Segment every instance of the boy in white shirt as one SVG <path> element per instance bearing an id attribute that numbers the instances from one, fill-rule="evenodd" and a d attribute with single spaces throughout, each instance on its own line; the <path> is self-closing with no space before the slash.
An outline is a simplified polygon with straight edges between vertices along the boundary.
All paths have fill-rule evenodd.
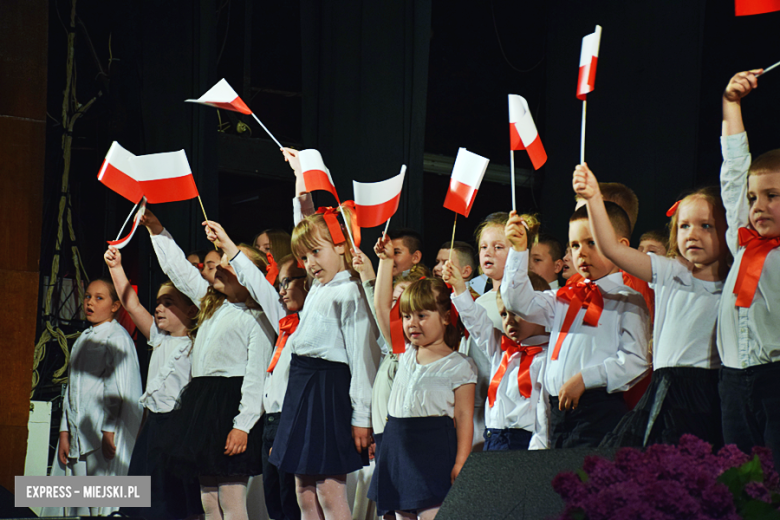
<path id="1" fill-rule="evenodd" d="M 585 280 L 555 291 L 537 292 L 533 290 L 526 274 L 528 267 L 527 234 L 521 219 L 513 212 L 506 227 L 507 238 L 511 245 L 501 286 L 502 297 L 508 311 L 518 314 L 522 319 L 548 327 L 551 331 L 545 371 L 541 381 L 550 397 L 550 420 L 549 443 L 550 448 L 596 447 L 605 435 L 615 427 L 627 410 L 622 394 L 642 378 L 649 368 L 647 354 L 649 317 L 647 307 L 641 295 L 623 284 L 622 274 L 615 265 L 600 254 L 590 230 L 586 208 L 580 208 L 570 217 L 569 240 L 575 267 Z M 627 244 L 631 228 L 627 213 L 614 203 L 606 203 L 608 215 L 618 237 Z"/>

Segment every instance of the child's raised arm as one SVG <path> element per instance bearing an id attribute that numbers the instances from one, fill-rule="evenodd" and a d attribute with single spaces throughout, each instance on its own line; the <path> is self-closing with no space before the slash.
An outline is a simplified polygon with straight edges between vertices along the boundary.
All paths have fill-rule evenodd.
<path id="1" fill-rule="evenodd" d="M 354 248 L 351 250 L 353 261 L 353 268 L 359 274 L 362 283 L 374 281 L 376 278 L 372 263 L 368 260 L 363 252 L 358 248 Z"/>
<path id="2" fill-rule="evenodd" d="M 120 302 L 142 334 L 148 339 L 150 338 L 151 328 L 154 322 L 153 316 L 142 305 L 136 293 L 133 289 L 128 279 L 121 263 L 121 254 L 119 250 L 113 246 L 109 246 L 104 255 L 105 261 L 109 268 L 109 271 L 119 298 Z"/>
<path id="3" fill-rule="evenodd" d="M 623 270 L 647 282 L 652 282 L 652 261 L 648 255 L 630 247 L 626 238 L 618 239 L 610 222 L 596 178 L 586 164 L 576 166 L 573 176 L 573 188 L 576 194 L 586 200 L 591 230 L 598 247 L 607 258 Z"/>
<path id="4" fill-rule="evenodd" d="M 374 303 L 377 324 L 388 345 L 392 344 L 390 330 L 390 313 L 392 308 L 393 280 L 392 276 L 394 252 L 391 241 L 387 235 L 383 235 L 378 240 L 374 250 L 380 260 L 375 284 Z"/>
<path id="5" fill-rule="evenodd" d="M 445 264 L 442 271 L 442 278 L 444 282 L 451 285 L 456 296 L 457 296 L 467 291 L 467 287 L 460 270 L 459 267 L 455 266 L 451 260 L 448 260 Z"/>
<path id="6" fill-rule="evenodd" d="M 724 136 L 737 134 L 745 131 L 741 110 L 741 99 L 749 94 L 753 89 L 757 88 L 757 78 L 763 71 L 763 69 L 753 69 L 755 70 L 741 72 L 732 77 L 725 90 L 723 96 L 723 112 L 722 135 Z"/>

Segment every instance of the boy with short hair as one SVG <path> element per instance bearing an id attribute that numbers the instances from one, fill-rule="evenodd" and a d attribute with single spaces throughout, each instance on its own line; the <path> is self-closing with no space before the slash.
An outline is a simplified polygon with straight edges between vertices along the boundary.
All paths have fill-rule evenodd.
<path id="1" fill-rule="evenodd" d="M 389 231 L 388 236 L 390 237 L 394 252 L 394 263 L 392 273 L 393 277 L 406 274 L 410 271 L 422 261 L 422 236 L 417 232 L 408 228 L 398 228 Z"/>
<path id="2" fill-rule="evenodd" d="M 563 258 L 564 254 L 563 247 L 557 239 L 551 235 L 544 233 L 540 233 L 532 246 L 530 250 L 530 256 L 529 271 L 533 272 L 539 275 L 550 285 L 550 289 L 558 290 L 559 286 L 558 277 L 563 268 Z"/>
<path id="3" fill-rule="evenodd" d="M 616 182 L 599 182 L 599 188 L 602 194 L 603 200 L 613 202 L 622 208 L 626 213 L 630 222 L 630 231 L 629 236 L 633 231 L 638 217 L 639 205 L 639 201 L 637 196 L 633 190 L 624 184 Z M 575 196 L 576 203 L 575 210 L 585 205 L 587 201 L 578 195 Z"/>
<path id="4" fill-rule="evenodd" d="M 668 234 L 666 235 L 662 232 L 658 230 L 650 230 L 641 235 L 637 250 L 644 253 L 653 253 L 659 256 L 666 256 L 667 250 Z"/>
<path id="5" fill-rule="evenodd" d="M 471 291 L 475 292 L 478 296 L 484 294 L 487 276 L 483 274 L 478 274 L 478 265 L 474 249 L 470 244 L 462 241 L 446 242 L 441 245 L 436 258 L 436 264 L 433 270 L 433 275 L 438 278 L 442 278 L 444 265 L 450 258 L 450 247 L 452 244 L 452 260 L 454 265 L 459 271 L 461 276 Z"/>
<path id="6" fill-rule="evenodd" d="M 556 291 L 534 292 L 527 275 L 528 256 L 526 231 L 519 217 L 514 212 L 506 226 L 506 236 L 511 245 L 501 286 L 502 297 L 507 309 L 527 321 L 543 325 L 551 330 L 546 368 L 541 381 L 550 397 L 551 420 L 549 446 L 553 448 L 596 447 L 605 435 L 615 427 L 627 410 L 622 394 L 640 380 L 649 369 L 647 354 L 649 323 L 647 306 L 639 293 L 624 285 L 622 275 L 614 264 L 599 253 L 589 226 L 587 208 L 580 208 L 570 219 L 569 236 L 574 265 L 584 280 Z M 625 212 L 614 203 L 606 203 L 608 215 L 621 242 L 628 243 L 630 222 Z"/>
<path id="7" fill-rule="evenodd" d="M 724 441 L 748 452 L 755 445 L 772 448 L 776 468 L 780 466 L 780 408 L 777 403 L 780 392 L 780 321 L 777 316 L 780 305 L 780 190 L 780 149 L 769 151 L 752 162 L 741 112 L 741 99 L 757 87 L 757 78 L 763 71 L 759 69 L 739 73 L 732 77 L 723 95 L 723 122 L 721 143 L 724 160 L 721 171 L 722 198 L 727 212 L 728 231 L 726 237 L 729 248 L 734 256 L 734 262 L 724 285 L 719 309 L 717 345 L 722 364 L 719 386 L 721 401 Z"/>

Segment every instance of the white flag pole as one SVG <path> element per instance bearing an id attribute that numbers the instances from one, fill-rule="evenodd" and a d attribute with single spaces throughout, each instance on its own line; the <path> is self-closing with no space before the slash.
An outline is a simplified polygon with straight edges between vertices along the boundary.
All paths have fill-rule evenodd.
<path id="1" fill-rule="evenodd" d="M 510 150 L 510 170 L 511 180 L 512 202 L 512 210 L 516 212 L 516 198 L 515 175 L 514 154 L 514 150 Z"/>
<path id="2" fill-rule="evenodd" d="M 777 67 L 780 66 L 780 62 L 777 62 L 771 66 L 763 70 L 764 71 L 760 74 L 763 75 L 768 72 Z"/>
<path id="3" fill-rule="evenodd" d="M 283 147 L 279 141 L 274 137 L 268 129 L 259 119 L 253 112 L 252 115 L 254 118 L 261 126 L 273 141 L 281 148 Z"/>
<path id="4" fill-rule="evenodd" d="M 586 125 L 586 114 L 587 102 L 586 98 L 583 102 L 582 120 L 581 131 L 581 159 L 580 163 L 583 164 L 585 163 L 585 147 Z"/>
<path id="5" fill-rule="evenodd" d="M 117 241 L 122 237 L 122 233 L 124 229 L 128 222 L 134 214 L 136 210 L 136 209 L 140 203 L 140 200 L 139 202 L 135 204 L 130 213 L 125 220 L 115 240 L 116 241 Z M 142 199 L 143 201 L 143 196 Z"/>
<path id="6" fill-rule="evenodd" d="M 456 211 L 455 214 L 452 235 L 451 244 L 450 251 L 449 249 L 448 261 L 451 261 L 452 254 L 452 250 L 454 246 L 455 233 L 456 229 L 457 217 L 458 213 Z"/>
<path id="7" fill-rule="evenodd" d="M 392 217 L 389 217 L 387 221 L 383 232 L 383 236 L 387 235 L 388 230 L 389 228 L 389 224 Z"/>

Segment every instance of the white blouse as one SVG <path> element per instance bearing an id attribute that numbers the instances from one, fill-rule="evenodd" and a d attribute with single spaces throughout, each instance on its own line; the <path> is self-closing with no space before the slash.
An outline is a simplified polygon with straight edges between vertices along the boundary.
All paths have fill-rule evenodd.
<path id="1" fill-rule="evenodd" d="M 398 370 L 395 377 L 388 405 L 388 414 L 393 417 L 401 418 L 437 416 L 454 417 L 455 390 L 463 385 L 477 383 L 477 370 L 473 361 L 461 353 L 456 351 L 431 363 L 422 365 L 417 362 L 417 347 L 408 344 L 406 352 L 398 356 Z"/>
<path id="2" fill-rule="evenodd" d="M 703 281 L 694 277 L 690 269 L 681 260 L 662 257 L 650 253 L 653 277 L 650 286 L 655 292 L 655 310 L 653 363 L 654 369 L 679 366 L 709 369 L 720 368 L 720 363 L 716 341 L 716 329 L 717 311 L 723 287 L 723 281 Z"/>
<path id="3" fill-rule="evenodd" d="M 191 340 L 188 336 L 174 337 L 166 332 L 160 330 L 154 322 L 150 330 L 150 337 L 148 343 L 153 349 L 149 364 L 148 371 L 146 390 L 140 399 L 140 404 L 153 413 L 166 413 L 172 411 L 182 390 L 189 382 L 191 378 L 192 360 L 190 356 L 192 344 Z"/>
<path id="4" fill-rule="evenodd" d="M 184 253 L 178 246 L 169 232 L 165 228 L 160 234 L 151 236 L 151 241 L 161 268 L 177 289 L 191 299 L 194 304 L 200 308 L 200 301 L 206 294 L 210 284 L 202 277 L 199 270 L 188 261 Z"/>

